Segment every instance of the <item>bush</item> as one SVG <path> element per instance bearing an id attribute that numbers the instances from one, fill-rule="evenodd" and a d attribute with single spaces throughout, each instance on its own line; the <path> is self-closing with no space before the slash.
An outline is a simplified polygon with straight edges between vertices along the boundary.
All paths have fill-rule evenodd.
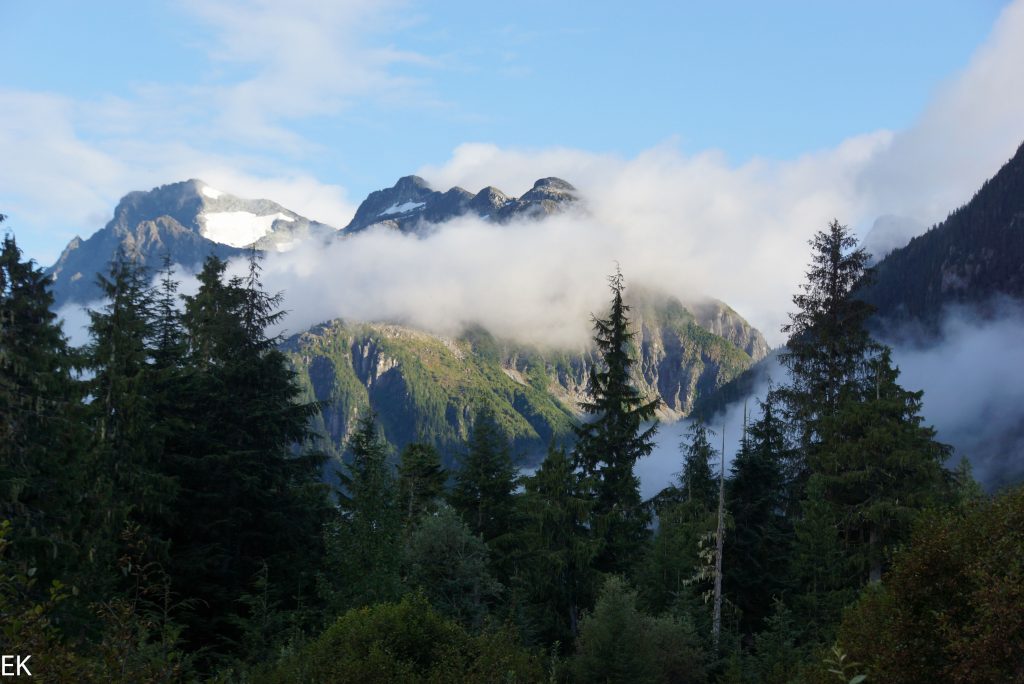
<path id="1" fill-rule="evenodd" d="M 382 682 L 408 684 L 427 682 L 521 682 L 538 681 L 544 677 L 540 659 L 522 648 L 510 633 L 503 631 L 472 637 L 459 625 L 436 612 L 422 595 L 404 597 L 398 604 L 381 604 L 348 611 L 312 643 L 256 680 L 269 683 L 316 682 Z"/>
<path id="2" fill-rule="evenodd" d="M 581 622 L 576 654 L 571 667 L 577 681 L 614 683 L 669 682 L 682 684 L 705 681 L 706 675 L 703 657 L 692 624 L 671 616 L 653 617 L 642 613 L 636 608 L 637 593 L 620 577 L 613 576 L 606 580 L 592 613 L 586 615 Z"/>
<path id="3" fill-rule="evenodd" d="M 864 663 L 875 681 L 902 683 L 930 681 L 971 682 L 1007 682 L 1024 680 L 1024 535 L 1024 487 L 1020 487 L 966 512 L 934 515 L 920 525 L 909 549 L 897 558 L 893 568 L 881 586 L 868 589 L 844 617 L 840 632 L 840 642 L 854 660 Z"/>

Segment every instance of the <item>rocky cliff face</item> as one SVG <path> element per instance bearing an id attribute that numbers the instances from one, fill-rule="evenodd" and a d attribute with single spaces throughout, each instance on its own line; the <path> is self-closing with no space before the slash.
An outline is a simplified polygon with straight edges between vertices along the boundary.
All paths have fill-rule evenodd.
<path id="1" fill-rule="evenodd" d="M 361 411 L 375 410 L 388 440 L 398 448 L 418 439 L 435 443 L 449 459 L 455 458 L 467 434 L 472 413 L 480 406 L 490 406 L 515 448 L 528 463 L 540 460 L 549 442 L 571 442 L 573 422 L 580 418 L 579 405 L 586 395 L 589 372 L 596 359 L 592 350 L 561 351 L 543 350 L 495 339 L 482 329 L 471 329 L 455 340 L 393 325 L 332 322 L 288 339 L 283 345 L 311 398 L 324 402 L 322 431 L 336 450 L 341 446 Z M 698 399 L 711 393 L 752 365 L 754 358 L 735 344 L 703 327 L 697 317 L 672 297 L 650 297 L 634 305 L 636 383 L 646 395 L 664 400 L 658 416 L 672 420 L 688 414 Z M 760 336 L 724 305 L 709 320 L 730 322 L 727 330 L 741 340 L 758 340 Z"/>

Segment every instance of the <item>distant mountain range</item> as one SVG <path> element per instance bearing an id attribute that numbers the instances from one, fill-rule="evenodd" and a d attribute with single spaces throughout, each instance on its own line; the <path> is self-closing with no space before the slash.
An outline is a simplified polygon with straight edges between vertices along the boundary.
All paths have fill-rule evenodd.
<path id="1" fill-rule="evenodd" d="M 476 406 L 489 405 L 520 453 L 530 462 L 541 455 L 549 443 L 569 440 L 593 357 L 591 350 L 541 350 L 492 337 L 487 331 L 471 326 L 458 338 L 450 338 L 389 323 L 332 320 L 288 339 L 283 343 L 309 398 L 325 402 L 320 427 L 327 448 L 337 451 L 362 411 L 375 410 L 389 441 L 398 448 L 415 439 L 429 439 L 451 458 L 467 434 L 469 417 Z M 502 224 L 516 219 L 537 220 L 581 206 L 575 188 L 565 180 L 544 177 L 518 199 L 489 186 L 474 195 L 458 187 L 439 193 L 417 176 L 405 176 L 392 187 L 371 193 L 360 205 L 351 222 L 341 230 L 308 219 L 272 201 L 242 199 L 195 179 L 128 194 L 117 204 L 112 221 L 86 240 L 73 239 L 50 270 L 57 306 L 89 303 L 99 297 L 94 276 L 105 271 L 118 251 L 150 270 L 158 269 L 165 255 L 192 271 L 211 253 L 226 258 L 244 255 L 248 249 L 283 252 L 306 240 L 347 240 L 371 228 L 425 234 L 465 214 Z M 770 351 L 764 337 L 726 304 L 710 298 L 685 304 L 664 292 L 629 290 L 636 332 L 637 382 L 649 396 L 662 398 L 661 417 L 672 419 L 687 415 L 699 397 L 711 394 Z"/>

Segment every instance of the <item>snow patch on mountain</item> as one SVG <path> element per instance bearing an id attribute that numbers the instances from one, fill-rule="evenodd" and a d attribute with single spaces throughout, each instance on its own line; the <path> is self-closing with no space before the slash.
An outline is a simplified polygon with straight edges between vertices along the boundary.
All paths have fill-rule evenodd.
<path id="1" fill-rule="evenodd" d="M 205 226 L 201 233 L 205 237 L 210 240 L 235 247 L 242 247 L 251 244 L 271 232 L 274 223 L 279 220 L 293 222 L 293 218 L 280 212 L 261 216 L 245 211 L 235 211 L 231 212 L 216 212 L 203 215 Z"/>
<path id="2" fill-rule="evenodd" d="M 209 186 L 201 186 L 201 193 L 205 196 L 211 199 L 216 199 L 220 197 L 224 194 L 222 191 L 216 189 Z"/>
<path id="3" fill-rule="evenodd" d="M 405 202 L 401 204 L 394 204 L 378 214 L 381 216 L 406 213 L 424 207 L 426 202 Z"/>

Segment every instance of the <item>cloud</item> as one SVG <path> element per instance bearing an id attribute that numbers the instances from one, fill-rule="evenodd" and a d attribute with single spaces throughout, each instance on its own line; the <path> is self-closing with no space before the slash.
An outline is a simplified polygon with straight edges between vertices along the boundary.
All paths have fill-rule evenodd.
<path id="1" fill-rule="evenodd" d="M 408 3 L 385 0 L 370 2 L 299 0 L 286 5 L 266 0 L 186 0 L 184 7 L 212 30 L 213 41 L 204 48 L 212 63 L 224 74 L 223 83 L 204 91 L 217 105 L 221 129 L 229 135 L 262 144 L 269 142 L 299 149 L 305 142 L 281 123 L 290 120 L 335 114 L 351 106 L 356 99 L 377 101 L 396 101 L 432 98 L 423 81 L 397 72 L 397 68 L 430 67 L 434 62 L 424 55 L 380 45 L 388 29 L 414 21 L 405 10 Z"/>
<path id="2" fill-rule="evenodd" d="M 949 212 L 965 202 L 997 168 L 1007 161 L 1024 138 L 1024 57 L 1024 2 L 1017 0 L 1003 10 L 986 42 L 975 53 L 966 68 L 940 88 L 914 126 L 894 137 L 891 145 L 871 161 L 858 180 L 859 191 L 868 197 L 876 214 L 887 213 L 911 217 L 927 227 L 945 218 Z"/>
<path id="3" fill-rule="evenodd" d="M 924 389 L 922 414 L 938 431 L 938 439 L 954 446 L 958 455 L 968 457 L 975 469 L 975 476 L 990 486 L 1020 480 L 1024 474 L 1024 411 L 1024 350 L 1019 343 L 1024 337 L 1024 309 L 1020 303 L 1005 302 L 1000 306 L 994 306 L 995 317 L 982 318 L 968 310 L 957 308 L 948 310 L 945 314 L 940 342 L 923 348 L 896 338 L 891 342 L 894 346 L 894 358 L 902 372 L 900 382 L 908 389 Z"/>
<path id="4" fill-rule="evenodd" d="M 355 211 L 343 187 L 315 179 L 302 165 L 325 151 L 301 134 L 298 121 L 339 114 L 354 103 L 412 106 L 436 101 L 424 80 L 408 74 L 434 67 L 429 57 L 387 46 L 386 37 L 394 28 L 415 21 L 402 2 L 322 2 L 303 0 L 285 5 L 265 1 L 187 0 L 181 5 L 185 14 L 199 22 L 193 47 L 205 55 L 208 71 L 185 83 L 140 83 L 128 92 L 81 99 L 30 90 L 0 89 L 0 197 L 3 211 L 17 218 L 19 226 L 34 226 L 34 234 L 18 236 L 32 255 L 45 264 L 55 260 L 62 244 L 78 233 L 84 237 L 107 222 L 117 201 L 126 193 L 196 176 L 240 196 L 271 198 L 307 217 L 341 227 Z"/>

